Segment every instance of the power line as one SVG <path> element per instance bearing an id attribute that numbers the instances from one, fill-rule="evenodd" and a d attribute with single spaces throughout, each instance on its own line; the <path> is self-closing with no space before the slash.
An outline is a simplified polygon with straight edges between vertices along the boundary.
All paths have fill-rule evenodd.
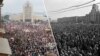
<path id="1" fill-rule="evenodd" d="M 66 8 L 55 11 L 51 11 L 52 13 L 62 11 L 68 9 L 75 7 L 77 7 L 89 4 L 90 3 L 95 1 L 96 0 L 91 0 L 93 1 L 90 1 L 80 5 L 77 5 Z"/>
<path id="2" fill-rule="evenodd" d="M 93 5 L 89 5 L 76 8 L 72 9 L 59 12 L 55 12 L 58 13 L 64 13 L 65 12 L 74 10 L 83 8 L 88 7 L 94 5 L 92 4 Z M 96 3 L 96 4 L 100 4 L 100 3 Z"/>

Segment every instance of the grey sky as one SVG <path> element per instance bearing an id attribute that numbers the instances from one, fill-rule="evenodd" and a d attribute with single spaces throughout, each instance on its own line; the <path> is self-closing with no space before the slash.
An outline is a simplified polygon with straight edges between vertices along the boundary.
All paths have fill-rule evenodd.
<path id="1" fill-rule="evenodd" d="M 55 11 L 63 8 L 67 8 L 71 6 L 78 5 L 91 1 L 92 0 L 44 0 L 45 2 L 45 3 L 49 17 L 52 17 L 50 18 L 55 19 L 60 17 L 64 17 L 77 16 L 82 16 L 89 13 L 92 7 L 93 6 L 88 7 L 75 10 L 62 13 L 50 13 L 50 11 Z M 95 0 L 95 2 L 90 3 L 92 4 L 100 2 L 100 0 Z M 99 9 L 100 9 L 100 5 L 98 4 L 99 5 Z"/>
<path id="2" fill-rule="evenodd" d="M 2 11 L 2 14 L 7 14 L 12 13 L 10 14 L 14 13 L 18 13 L 22 12 L 24 4 L 28 1 L 30 1 L 30 2 L 32 5 L 34 9 L 34 12 L 38 12 L 39 13 L 44 12 L 44 8 L 42 0 L 4 0 L 3 4 L 4 2 L 4 5 L 2 9 L 3 13 Z"/>
<path id="3" fill-rule="evenodd" d="M 84 8 L 76 10 L 66 12 L 62 13 L 58 13 L 56 14 L 50 13 L 50 11 L 54 11 L 64 8 L 70 7 L 70 6 L 82 4 L 86 2 L 90 1 L 92 0 L 44 0 L 46 2 L 45 3 L 49 17 L 52 17 L 50 18 L 55 19 L 61 17 L 77 16 L 82 16 L 89 13 L 91 9 L 91 6 L 89 7 Z M 2 14 L 7 14 L 12 13 L 10 14 L 14 13 L 18 13 L 22 12 L 23 8 L 23 5 L 28 1 L 30 1 L 34 9 L 34 12 L 44 12 L 44 10 L 43 1 L 42 3 L 43 0 L 8 0 L 4 0 L 4 5 L 2 9 L 3 13 L 2 11 Z M 91 4 L 100 2 L 100 0 L 96 0 L 95 2 L 91 3 Z M 100 4 L 99 7 L 100 9 Z"/>

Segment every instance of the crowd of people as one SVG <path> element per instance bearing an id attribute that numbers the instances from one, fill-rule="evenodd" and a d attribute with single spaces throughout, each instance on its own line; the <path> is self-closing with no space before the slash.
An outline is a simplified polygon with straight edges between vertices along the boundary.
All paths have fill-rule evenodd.
<path id="1" fill-rule="evenodd" d="M 56 44 L 50 29 L 48 22 L 45 21 L 40 23 L 35 24 L 31 23 L 19 22 L 6 22 L 4 26 L 5 28 L 6 33 L 5 33 L 4 37 L 7 38 L 11 47 L 12 52 L 12 56 L 47 56 L 51 53 L 55 56 L 57 56 L 57 51 Z"/>
<path id="2" fill-rule="evenodd" d="M 21 22 L 8 22 L 4 24 L 5 29 L 6 33 L 5 33 L 4 37 L 8 39 L 12 50 L 12 56 L 100 56 L 100 25 L 98 24 L 74 24 L 58 23 L 53 23 L 51 24 L 52 26 L 53 31 L 55 39 L 54 41 L 54 39 L 49 25 L 48 22 L 43 22 L 36 24 Z M 59 53 L 58 55 L 57 50 L 58 48 Z M 56 43 L 55 41 L 56 39 Z M 57 48 L 56 46 L 57 44 Z M 53 55 L 50 55 L 51 54 Z"/>
<path id="3" fill-rule="evenodd" d="M 60 56 L 100 56 L 100 25 L 98 24 L 70 24 L 62 23 L 56 22 L 58 23 L 52 23 L 52 26 L 54 34 L 57 44 L 57 45 L 59 52 Z"/>

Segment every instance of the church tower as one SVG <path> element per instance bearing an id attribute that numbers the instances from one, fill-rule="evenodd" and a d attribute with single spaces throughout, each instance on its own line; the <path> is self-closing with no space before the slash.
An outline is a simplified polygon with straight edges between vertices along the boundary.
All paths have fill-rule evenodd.
<path id="1" fill-rule="evenodd" d="M 30 2 L 28 0 L 25 4 L 25 5 L 23 9 L 23 21 L 26 22 L 32 22 L 32 6 Z"/>

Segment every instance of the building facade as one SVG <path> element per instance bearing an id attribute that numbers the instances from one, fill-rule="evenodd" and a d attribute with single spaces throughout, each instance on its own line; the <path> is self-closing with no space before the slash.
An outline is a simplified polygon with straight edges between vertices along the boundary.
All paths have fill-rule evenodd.
<path id="1" fill-rule="evenodd" d="M 30 22 L 34 23 L 34 21 L 39 20 L 45 20 L 47 18 L 45 16 L 35 15 L 33 7 L 29 1 L 27 1 L 24 6 L 23 8 L 23 12 L 21 13 L 15 14 L 11 14 L 9 17 L 10 20 L 13 21 L 17 21 Z"/>
<path id="2" fill-rule="evenodd" d="M 32 20 L 32 7 L 30 3 L 28 2 L 27 2 L 24 7 L 23 10 L 23 21 L 26 22 L 31 22 Z"/>
<path id="3" fill-rule="evenodd" d="M 92 24 L 90 23 L 95 24 L 100 24 L 100 12 L 98 6 L 99 5 L 93 4 L 92 9 L 89 14 L 84 15 L 86 16 L 82 16 L 74 17 L 76 16 L 70 17 L 66 17 L 58 19 L 58 22 L 63 22 L 72 23 L 76 23 L 74 22 L 79 23 L 84 23 L 85 24 L 89 23 Z"/>

